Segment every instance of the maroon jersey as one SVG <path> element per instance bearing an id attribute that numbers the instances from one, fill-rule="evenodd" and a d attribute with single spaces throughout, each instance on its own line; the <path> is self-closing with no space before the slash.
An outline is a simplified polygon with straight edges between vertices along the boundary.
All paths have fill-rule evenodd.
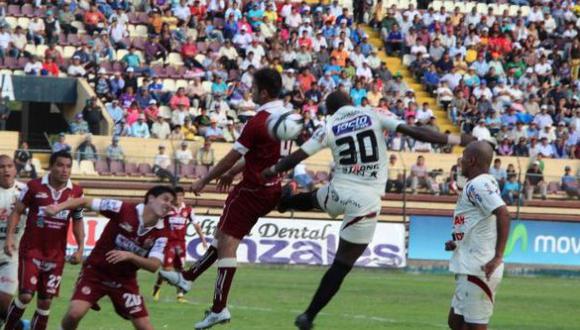
<path id="1" fill-rule="evenodd" d="M 261 178 L 261 172 L 265 169 L 277 163 L 281 156 L 289 156 L 292 143 L 291 141 L 278 141 L 274 139 L 269 135 L 267 127 L 267 120 L 270 115 L 274 115 L 288 111 L 284 106 L 282 101 L 274 101 L 263 105 L 259 108 L 257 114 L 247 122 L 233 148 L 245 156 L 245 166 L 243 174 L 243 179 L 240 184 L 247 187 L 272 186 L 280 183 L 281 177 L 275 177 L 266 181 Z"/>
<path id="2" fill-rule="evenodd" d="M 33 258 L 45 261 L 50 261 L 59 263 L 64 262 L 67 242 L 67 236 L 69 224 L 71 218 L 75 221 L 81 221 L 83 217 L 82 209 L 72 211 L 64 210 L 53 216 L 47 216 L 44 211 L 46 206 L 61 203 L 71 198 L 79 198 L 83 196 L 83 191 L 81 187 L 73 184 L 70 179 L 65 188 L 58 191 L 49 185 L 49 177 L 47 176 L 29 181 L 25 189 L 21 193 L 19 200 L 28 208 L 28 212 L 25 230 L 20 242 L 19 254 L 21 258 Z"/>
<path id="3" fill-rule="evenodd" d="M 180 207 L 172 211 L 168 214 L 164 220 L 166 225 L 169 230 L 169 238 L 168 236 L 170 242 L 184 242 L 186 234 L 188 223 L 195 223 L 194 214 L 193 209 L 189 206 L 182 204 Z"/>
<path id="4" fill-rule="evenodd" d="M 142 220 L 144 204 L 125 203 L 119 200 L 95 199 L 92 206 L 93 210 L 110 219 L 84 266 L 105 275 L 113 281 L 118 282 L 135 279 L 138 267 L 130 262 L 123 262 L 111 265 L 106 259 L 106 253 L 112 250 L 119 250 L 131 252 L 142 257 L 156 258 L 163 262 L 164 258 L 164 250 L 168 240 L 168 233 L 163 221 L 159 221 L 155 227 L 145 228 Z"/>

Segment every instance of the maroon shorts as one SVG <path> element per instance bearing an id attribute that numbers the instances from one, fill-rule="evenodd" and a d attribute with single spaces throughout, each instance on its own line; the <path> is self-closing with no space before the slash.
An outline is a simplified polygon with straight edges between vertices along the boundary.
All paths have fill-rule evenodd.
<path id="1" fill-rule="evenodd" d="M 218 224 L 218 229 L 222 232 L 236 238 L 241 239 L 248 234 L 259 218 L 267 214 L 276 207 L 279 201 L 281 190 L 278 185 L 270 187 L 249 188 L 238 185 L 230 192 L 226 201 L 223 213 Z"/>
<path id="2" fill-rule="evenodd" d="M 37 293 L 40 298 L 48 299 L 58 295 L 62 278 L 62 274 L 64 266 L 64 261 L 60 262 L 50 261 L 33 258 L 27 258 L 23 257 L 19 259 L 18 273 L 19 285 L 19 292 L 32 294 Z"/>
<path id="3" fill-rule="evenodd" d="M 104 296 L 108 296 L 112 302 L 116 312 L 122 317 L 126 319 L 136 319 L 149 316 L 144 303 L 144 298 L 140 295 L 138 283 L 136 278 L 128 280 L 119 281 L 115 281 L 106 276 L 84 266 L 76 283 L 74 292 L 71 300 L 79 300 L 89 302 L 96 308 L 97 302 Z"/>
<path id="4" fill-rule="evenodd" d="M 173 268 L 177 270 L 181 270 L 185 264 L 186 250 L 186 241 L 169 241 L 165 249 L 164 254 L 164 259 L 163 268 Z"/>

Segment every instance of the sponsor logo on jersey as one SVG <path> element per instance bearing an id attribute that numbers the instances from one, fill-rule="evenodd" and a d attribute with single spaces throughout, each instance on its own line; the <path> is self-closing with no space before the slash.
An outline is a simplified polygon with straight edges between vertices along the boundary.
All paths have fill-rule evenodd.
<path id="1" fill-rule="evenodd" d="M 49 197 L 47 193 L 43 192 L 40 192 L 35 195 L 35 198 L 40 199 L 45 199 Z"/>
<path id="2" fill-rule="evenodd" d="M 119 228 L 120 227 L 126 231 L 130 233 L 134 230 L 133 229 L 132 225 L 126 222 L 122 222 L 119 224 Z"/>
<path id="3" fill-rule="evenodd" d="M 91 288 L 88 286 L 83 286 L 81 290 L 81 292 L 85 295 L 90 295 L 91 293 Z"/>
<path id="4" fill-rule="evenodd" d="M 105 211 L 111 211 L 117 213 L 120 211 L 122 205 L 122 201 L 109 199 L 103 199 L 105 200 L 101 200 L 100 206 L 100 210 Z"/>
<path id="5" fill-rule="evenodd" d="M 336 124 L 332 128 L 334 135 L 337 136 L 355 131 L 371 126 L 372 124 L 371 118 L 367 115 L 362 115 L 364 116 L 359 116 L 348 121 Z"/>
<path id="6" fill-rule="evenodd" d="M 136 254 L 142 257 L 144 257 L 147 255 L 148 251 L 140 246 L 136 243 L 128 238 L 120 234 L 116 236 L 115 241 L 116 246 L 119 250 L 128 251 Z"/>
<path id="7" fill-rule="evenodd" d="M 343 174 L 347 174 L 359 176 L 367 176 L 375 178 L 378 176 L 379 164 L 375 164 L 365 165 L 356 164 L 356 165 L 344 167 L 342 168 L 342 172 Z"/>

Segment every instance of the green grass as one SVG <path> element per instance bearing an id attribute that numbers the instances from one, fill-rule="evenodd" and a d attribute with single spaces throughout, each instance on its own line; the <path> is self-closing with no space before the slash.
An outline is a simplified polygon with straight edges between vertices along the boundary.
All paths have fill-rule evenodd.
<path id="1" fill-rule="evenodd" d="M 446 320 L 454 285 L 452 276 L 416 274 L 394 271 L 355 269 L 346 280 L 340 292 L 316 320 L 316 329 L 446 329 Z M 292 323 L 295 316 L 306 307 L 323 273 L 326 268 L 274 267 L 242 265 L 237 271 L 229 303 L 233 319 L 230 324 L 215 327 L 219 330 L 240 329 L 294 329 Z M 497 297 L 495 313 L 491 325 L 491 329 L 578 329 L 580 322 L 580 278 L 528 277 L 506 277 L 501 285 Z M 193 324 L 201 319 L 205 309 L 210 305 L 216 273 L 214 269 L 209 269 L 194 285 L 187 297 L 191 303 L 181 304 L 175 302 L 175 289 L 167 285 L 162 288 L 160 302 L 154 303 L 150 297 L 154 276 L 145 272 L 140 272 L 141 290 L 156 329 L 193 329 Z M 102 312 L 91 311 L 81 323 L 80 329 L 132 329 L 130 323 L 116 316 L 107 297 L 100 301 Z M 67 267 L 62 281 L 61 298 L 54 300 L 49 329 L 56 329 L 67 306 L 78 271 L 78 267 Z M 29 318 L 33 311 L 32 304 L 25 315 Z"/>

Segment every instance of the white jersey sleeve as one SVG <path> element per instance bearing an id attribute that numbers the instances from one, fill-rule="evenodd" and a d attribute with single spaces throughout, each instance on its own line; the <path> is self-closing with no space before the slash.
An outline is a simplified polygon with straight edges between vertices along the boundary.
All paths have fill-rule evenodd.
<path id="1" fill-rule="evenodd" d="M 487 178 L 481 178 L 483 179 L 467 185 L 467 197 L 469 201 L 481 211 L 484 217 L 490 216 L 498 208 L 506 204 L 501 197 L 498 184 L 494 180 L 490 180 Z"/>
<path id="2" fill-rule="evenodd" d="M 301 149 L 310 156 L 314 154 L 327 147 L 328 147 L 328 135 L 326 126 L 321 126 L 313 133 L 312 137 L 301 146 Z"/>
<path id="3" fill-rule="evenodd" d="M 396 116 L 392 114 L 383 112 L 376 112 L 376 116 L 377 116 L 383 128 L 388 131 L 394 133 L 399 125 L 404 124 L 405 122 L 401 120 Z"/>

